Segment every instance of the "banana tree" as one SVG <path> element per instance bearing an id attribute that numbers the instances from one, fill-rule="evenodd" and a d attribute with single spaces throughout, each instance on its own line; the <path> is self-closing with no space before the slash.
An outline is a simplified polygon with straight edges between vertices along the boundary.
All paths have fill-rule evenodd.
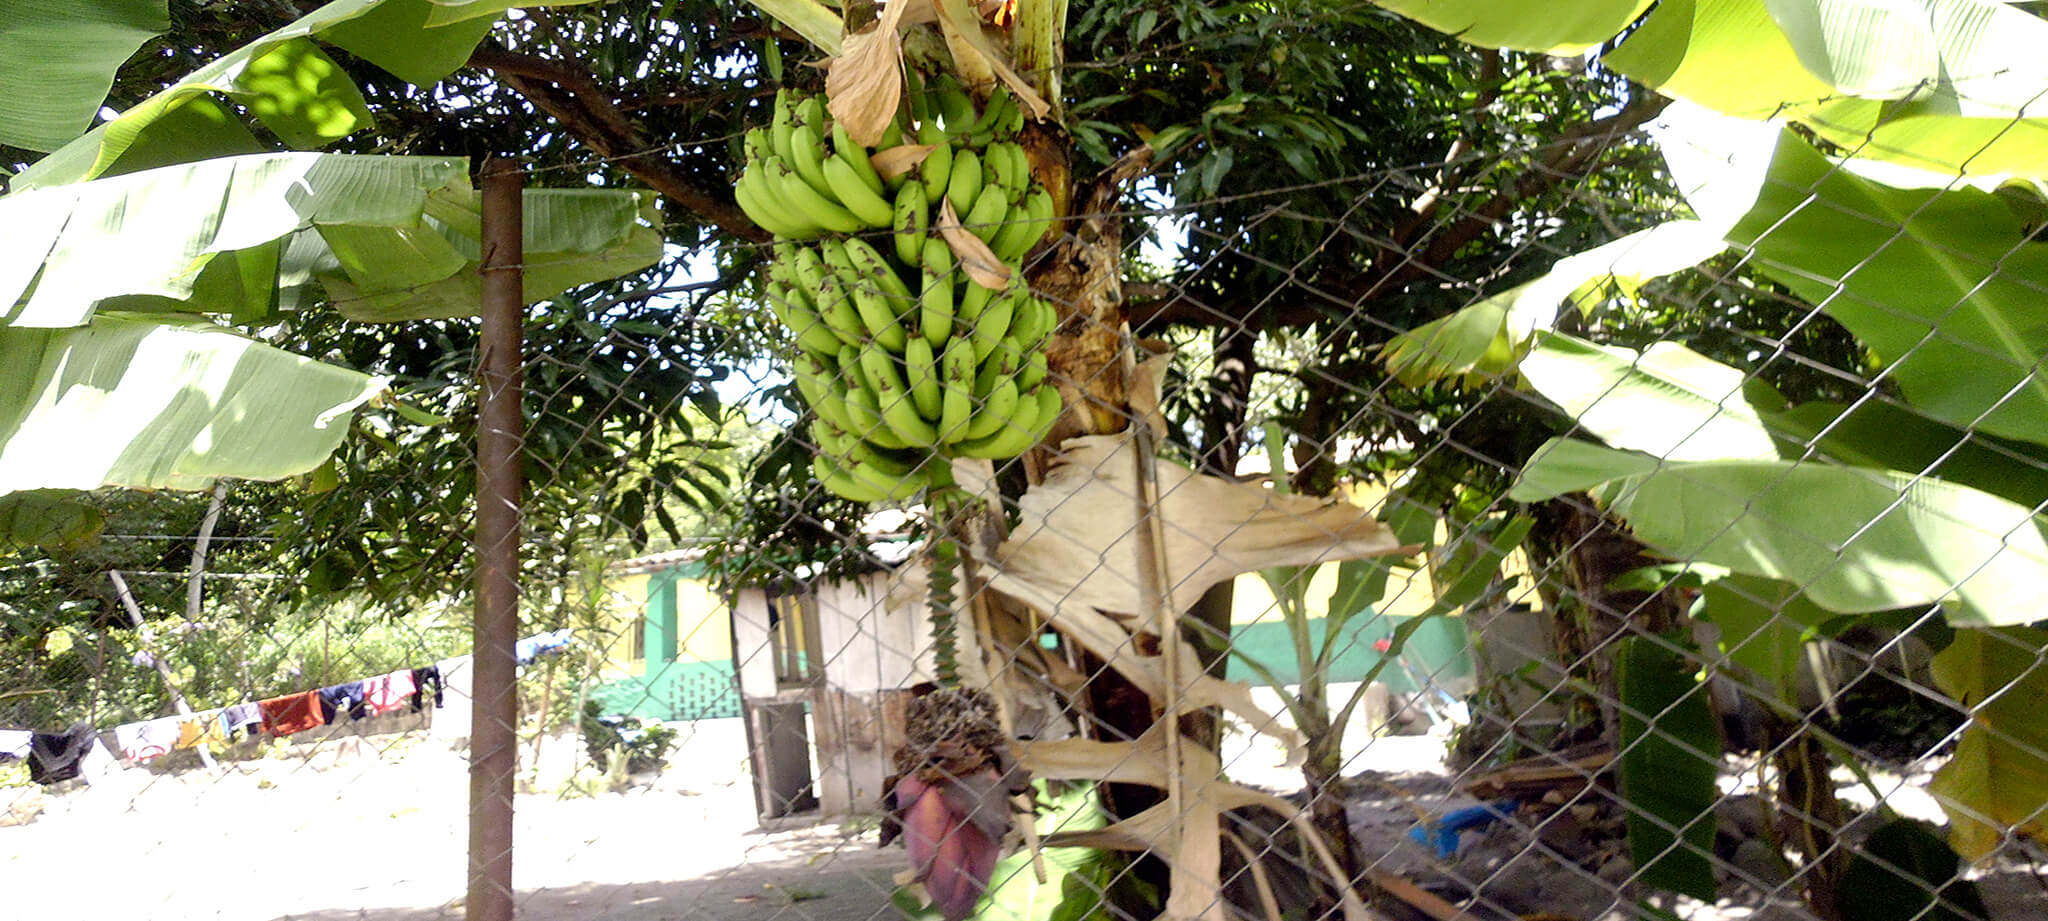
<path id="1" fill-rule="evenodd" d="M 1250 794 L 1223 782 L 1213 756 L 1182 735 L 1179 714 L 1222 706 L 1277 732 L 1241 687 L 1202 674 L 1180 628 L 1180 609 L 1212 584 L 1255 567 L 1403 552 L 1386 527 L 1361 510 L 1200 475 L 1156 458 L 1158 388 L 1167 354 L 1130 338 L 1120 292 L 1122 239 L 1116 202 L 1172 137 L 1155 137 L 1094 178 L 1075 179 L 1059 84 L 1065 8 L 1057 3 L 976 6 L 963 0 L 846 7 L 846 16 L 806 0 L 758 4 L 828 55 L 824 102 L 779 94 L 773 121 L 746 137 L 747 168 L 734 189 L 740 206 L 779 241 L 766 294 L 797 340 L 796 381 L 812 411 L 818 480 L 838 494 L 861 501 L 905 500 L 922 491 L 936 518 L 930 597 L 940 691 L 915 704 L 891 795 L 920 880 L 949 917 L 964 916 L 984 881 L 1004 822 L 986 822 L 1006 762 L 1004 733 L 959 728 L 999 720 L 1012 696 L 1033 693 L 1027 673 L 1055 679 L 1112 742 L 1027 745 L 1017 756 L 1031 770 L 1117 781 L 1156 747 L 1167 756 L 1155 796 L 1119 799 L 1111 826 L 1054 842 L 1147 851 L 1165 858 L 1172 873 L 1166 913 L 1173 918 L 1219 915 L 1220 811 Z M 1005 461 L 1038 445 L 1061 448 L 1033 453 L 1021 520 L 1005 541 L 985 460 Z M 1024 642 L 1042 620 L 1077 649 L 1087 678 L 1072 684 Z M 1362 912 L 1347 869 L 1328 848 L 1321 852 L 1346 912 Z M 956 613 L 953 572 L 965 542 L 971 617 Z M 894 258 L 861 237 L 886 228 Z M 1339 801 L 1317 802 L 1318 820 L 1342 815 Z M 1008 382 L 1013 367 L 1028 396 L 1020 404 Z M 1021 357 L 997 365 L 996 350 L 1022 349 Z M 923 279 L 921 296 L 902 282 L 899 272 Z M 994 689 L 989 702 L 953 685 Z M 917 311 L 889 310 L 890 301 L 921 304 Z"/>

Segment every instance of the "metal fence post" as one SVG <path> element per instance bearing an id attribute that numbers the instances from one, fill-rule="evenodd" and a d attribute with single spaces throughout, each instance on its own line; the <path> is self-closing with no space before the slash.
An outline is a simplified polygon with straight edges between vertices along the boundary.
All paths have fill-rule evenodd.
<path id="1" fill-rule="evenodd" d="M 471 921 L 510 921 L 513 916 L 512 868 L 514 776 L 517 768 L 515 721 L 517 716 L 515 643 L 518 629 L 518 564 L 522 479 L 520 460 L 523 436 L 521 389 L 523 272 L 521 196 L 524 172 L 514 161 L 492 157 L 482 169 L 482 320 L 479 379 L 481 389 L 477 441 L 477 595 L 473 626 L 473 692 L 467 918 Z"/>

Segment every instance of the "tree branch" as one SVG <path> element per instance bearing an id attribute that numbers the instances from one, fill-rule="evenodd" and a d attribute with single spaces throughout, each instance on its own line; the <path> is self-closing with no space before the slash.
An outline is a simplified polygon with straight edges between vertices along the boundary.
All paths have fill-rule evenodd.
<path id="1" fill-rule="evenodd" d="M 701 218 L 742 239 L 767 243 L 772 236 L 749 219 L 725 190 L 714 191 L 699 184 L 646 140 L 634 123 L 590 73 L 553 61 L 515 52 L 490 43 L 479 46 L 469 59 L 469 65 L 491 71 L 505 84 L 520 93 L 602 157 L 615 161 L 623 170 Z"/>
<path id="2" fill-rule="evenodd" d="M 1264 310 L 1257 317 L 1241 316 L 1202 301 L 1176 289 L 1171 295 L 1127 303 L 1127 313 L 1134 327 L 1142 328 L 1165 324 L 1212 326 L 1252 324 L 1270 328 L 1299 327 L 1327 318 L 1331 307 L 1351 309 L 1440 269 L 1464 247 L 1491 230 L 1498 221 L 1527 200 L 1587 174 L 1603 155 L 1620 139 L 1660 113 L 1670 103 L 1667 98 L 1645 94 L 1611 115 L 1572 127 L 1544 146 L 1548 152 L 1518 181 L 1419 239 L 1402 238 L 1399 226 L 1384 236 L 1380 257 L 1366 271 L 1321 287 L 1317 303 L 1298 302 Z"/>

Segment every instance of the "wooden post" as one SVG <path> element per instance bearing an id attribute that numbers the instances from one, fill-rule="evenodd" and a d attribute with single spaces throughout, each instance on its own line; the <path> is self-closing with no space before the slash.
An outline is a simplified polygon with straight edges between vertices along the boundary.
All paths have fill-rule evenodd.
<path id="1" fill-rule="evenodd" d="M 514 909 L 512 882 L 514 781 L 517 768 L 515 647 L 518 629 L 518 548 L 521 519 L 523 421 L 521 411 L 522 312 L 523 306 L 522 169 L 513 162 L 493 157 L 482 168 L 482 241 L 479 385 L 476 602 L 473 624 L 473 668 L 470 811 L 466 913 L 467 921 L 512 921 Z"/>

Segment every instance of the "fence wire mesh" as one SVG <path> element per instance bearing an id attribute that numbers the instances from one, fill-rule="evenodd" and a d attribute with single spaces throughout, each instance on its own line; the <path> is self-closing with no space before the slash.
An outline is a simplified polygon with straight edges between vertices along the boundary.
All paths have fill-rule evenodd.
<path id="1" fill-rule="evenodd" d="M 768 245 L 671 256 L 657 272 L 564 295 L 529 315 L 514 899 L 521 917 L 839 921 L 971 912 L 986 918 L 2020 919 L 2048 913 L 2037 843 L 2048 765 L 2035 576 L 2046 562 L 2037 343 L 2039 199 L 1983 191 L 1960 179 L 1891 186 L 1772 126 L 1749 162 L 1711 164 L 1688 143 L 1731 125 L 1681 117 L 1650 96 L 1610 90 L 1608 104 L 1433 159 L 1370 165 L 1318 183 L 1208 183 L 1131 167 L 1032 250 L 1023 271 L 1057 315 L 1045 380 L 1062 398 L 1048 441 L 1022 457 L 948 461 L 903 450 L 903 423 L 854 432 L 923 487 L 877 503 L 846 500 L 812 473 L 822 410 L 795 380 L 806 339 L 771 316 Z M 466 320 L 369 327 L 310 316 L 287 336 L 368 371 L 405 367 L 392 399 L 365 411 L 335 465 L 294 483 L 227 483 L 211 494 L 105 494 L 96 542 L 7 551 L 0 709 L 9 880 L 76 880 L 79 862 L 120 869 L 119 891 L 85 896 L 138 918 L 455 918 L 465 877 L 476 330 Z M 878 418 L 922 395 L 870 390 Z M 1709 213 L 1724 187 L 1745 182 L 1737 214 Z M 604 165 L 542 164 L 535 181 Z M 1001 365 L 977 399 L 1024 371 Z"/>

